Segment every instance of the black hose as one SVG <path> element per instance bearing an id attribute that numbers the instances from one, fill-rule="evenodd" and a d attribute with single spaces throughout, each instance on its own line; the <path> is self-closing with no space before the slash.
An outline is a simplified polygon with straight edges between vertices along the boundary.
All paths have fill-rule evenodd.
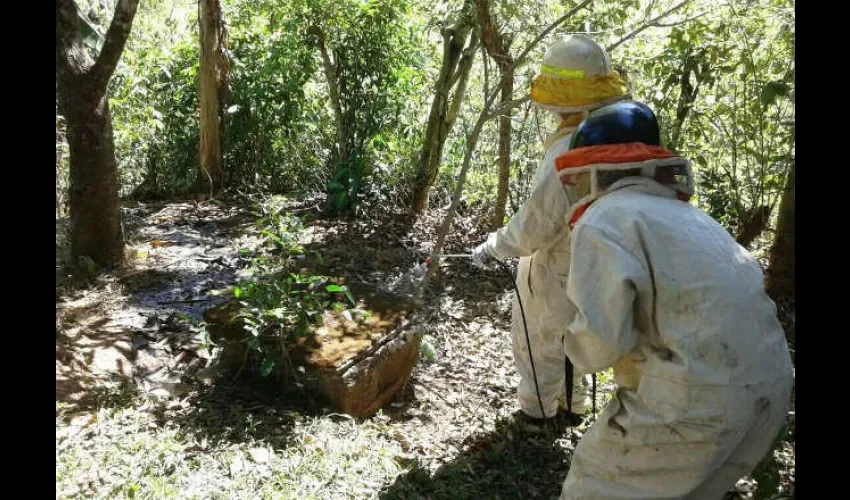
<path id="1" fill-rule="evenodd" d="M 595 418 L 596 414 L 596 402 L 597 382 L 596 375 L 595 372 L 592 376 L 592 409 L 593 415 Z"/>
<path id="2" fill-rule="evenodd" d="M 535 366 L 533 360 L 531 345 L 525 316 L 517 283 L 510 266 L 505 262 L 499 259 L 495 259 L 502 265 L 506 272 L 510 275 L 511 279 L 519 306 L 521 314 L 522 321 L 527 342 L 528 352 L 536 392 L 541 413 L 544 419 L 547 418 L 542 401 L 542 399 L 540 395 Z"/>
<path id="3" fill-rule="evenodd" d="M 574 374 L 573 366 L 568 356 L 565 354 L 564 358 L 565 372 L 566 400 L 568 414 L 572 414 L 572 396 L 574 388 L 573 384 L 573 380 Z M 564 343 L 564 338 L 562 338 L 562 346 Z"/>
<path id="4" fill-rule="evenodd" d="M 528 332 L 527 323 L 517 283 L 512 270 L 506 262 L 498 259 L 493 259 L 501 264 L 503 268 L 511 278 L 511 282 L 513 286 L 521 313 L 521 317 L 526 338 L 530 363 L 537 397 L 543 419 L 547 418 L 540 393 L 532 352 L 529 333 Z M 565 371 L 566 403 L 568 413 L 572 415 L 572 407 L 573 379 L 574 373 L 573 366 L 568 356 L 565 355 Z M 596 414 L 596 374 L 592 374 L 592 410 L 594 417 Z"/>

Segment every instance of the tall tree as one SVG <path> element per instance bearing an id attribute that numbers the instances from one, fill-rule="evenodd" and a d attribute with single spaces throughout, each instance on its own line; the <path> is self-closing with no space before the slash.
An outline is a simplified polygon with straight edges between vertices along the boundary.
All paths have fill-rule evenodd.
<path id="1" fill-rule="evenodd" d="M 384 0 L 365 3 L 348 0 L 330 0 L 323 2 L 317 0 L 309 3 L 310 21 L 309 35 L 313 46 L 318 49 L 328 90 L 337 139 L 336 149 L 329 158 L 332 174 L 327 186 L 327 209 L 333 212 L 356 212 L 371 173 L 370 159 L 375 142 L 381 142 L 381 133 L 392 129 L 403 101 L 396 98 L 395 88 L 408 63 L 408 56 L 412 51 L 408 45 L 408 31 L 404 26 L 404 13 L 409 5 L 399 0 Z"/>
<path id="2" fill-rule="evenodd" d="M 125 46 L 138 5 L 138 0 L 118 0 L 101 50 L 95 59 L 90 55 L 79 34 L 78 8 L 74 0 L 56 0 L 56 51 L 57 89 L 60 112 L 65 116 L 70 154 L 70 178 L 69 201 L 71 216 L 71 252 L 75 258 L 86 256 L 101 266 L 107 267 L 119 264 L 123 259 L 123 237 L 118 193 L 119 189 L 113 139 L 113 130 L 106 89 Z"/>
<path id="3" fill-rule="evenodd" d="M 223 24 L 220 0 L 199 0 L 200 77 L 199 88 L 200 116 L 200 167 L 198 183 L 202 190 L 211 194 L 222 187 L 224 177 L 221 157 L 220 134 L 220 97 L 221 83 L 226 74 L 226 68 L 223 68 L 223 39 L 222 34 Z"/>
<path id="4" fill-rule="evenodd" d="M 775 299 L 787 296 L 793 300 L 795 295 L 795 161 L 792 157 L 784 191 L 780 203 L 775 239 L 769 253 L 769 266 L 767 271 L 766 288 L 769 295 Z"/>
<path id="5" fill-rule="evenodd" d="M 499 31 L 490 12 L 489 0 L 475 0 L 483 42 L 488 54 L 495 62 L 499 70 L 499 80 L 500 100 L 502 104 L 512 102 L 514 89 L 514 61 L 510 54 L 510 45 L 512 40 Z M 511 150 L 511 131 L 512 127 L 510 111 L 506 111 L 499 119 L 499 170 L 496 203 L 490 226 L 491 230 L 495 230 L 502 226 L 505 214 L 510 176 Z"/>
<path id="6" fill-rule="evenodd" d="M 466 2 L 456 22 L 442 31 L 443 41 L 443 53 L 440 71 L 436 82 L 421 152 L 418 171 L 413 191 L 411 209 L 414 214 L 420 214 L 427 208 L 429 192 L 438 175 L 445 143 L 459 113 L 465 94 L 469 75 L 478 45 L 478 38 L 472 30 L 473 26 L 470 2 Z M 452 88 L 454 93 L 450 100 Z"/>

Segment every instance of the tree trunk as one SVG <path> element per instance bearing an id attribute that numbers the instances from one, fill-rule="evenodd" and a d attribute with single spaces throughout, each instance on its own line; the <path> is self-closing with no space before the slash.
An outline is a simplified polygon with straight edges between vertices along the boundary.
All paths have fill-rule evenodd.
<path id="1" fill-rule="evenodd" d="M 682 135 L 683 128 L 692 108 L 693 104 L 698 96 L 701 85 L 710 75 L 710 70 L 707 64 L 702 61 L 704 54 L 700 53 L 696 55 L 685 55 L 683 62 L 680 77 L 679 76 L 680 93 L 679 100 L 677 104 L 676 116 L 672 128 L 671 140 L 668 147 L 675 152 L 678 148 Z M 692 74 L 695 80 L 694 84 L 690 83 Z"/>
<path id="2" fill-rule="evenodd" d="M 795 293 L 795 257 L 794 253 L 795 245 L 795 160 L 792 160 L 785 188 L 780 203 L 775 240 L 769 252 L 769 266 L 767 272 L 766 287 L 768 294 L 776 300 L 781 297 L 790 297 L 793 301 Z"/>
<path id="3" fill-rule="evenodd" d="M 514 79 L 514 62 L 510 55 L 510 40 L 497 30 L 490 13 L 488 0 L 476 0 L 476 4 L 482 39 L 489 56 L 495 61 L 499 69 L 500 102 L 504 104 L 513 101 Z M 503 225 L 508 195 L 510 176 L 511 150 L 511 134 L 512 124 L 510 115 L 512 111 L 508 110 L 499 120 L 499 171 L 496 201 L 490 225 L 490 230 L 495 230 Z"/>
<path id="4" fill-rule="evenodd" d="M 499 117 L 499 169 L 496 202 L 490 226 L 491 231 L 497 230 L 504 224 L 504 220 L 508 195 L 510 176 L 512 123 L 510 110 L 506 115 Z M 503 65 L 500 70 L 501 78 L 501 103 L 506 103 L 512 101 L 513 97 L 514 78 L 512 65 Z"/>
<path id="5" fill-rule="evenodd" d="M 119 0 L 103 46 L 96 60 L 92 59 L 78 35 L 77 5 L 71 0 L 56 0 L 56 43 L 57 91 L 60 110 L 66 121 L 66 135 L 70 150 L 69 199 L 72 232 L 71 249 L 73 258 L 88 257 L 101 267 L 109 267 L 120 264 L 123 259 L 123 238 L 118 194 L 119 188 L 114 150 L 111 118 L 106 91 L 107 84 L 116 67 L 130 31 L 139 0 Z"/>
<path id="6" fill-rule="evenodd" d="M 348 161 L 349 145 L 348 128 L 345 114 L 342 108 L 336 64 L 331 58 L 327 47 L 324 32 L 320 27 L 315 26 L 314 31 L 317 37 L 324 70 L 328 84 L 329 93 L 336 124 L 338 148 L 338 160 L 345 165 Z"/>
<path id="7" fill-rule="evenodd" d="M 764 230 L 767 226 L 770 218 L 771 210 L 771 206 L 761 206 L 746 211 L 743 221 L 740 225 L 736 238 L 736 242 L 747 249 L 752 243 Z"/>
<path id="8" fill-rule="evenodd" d="M 464 17 L 459 22 L 457 26 L 444 32 L 444 48 L 441 68 L 438 78 L 423 142 L 423 147 L 419 164 L 419 169 L 412 193 L 411 211 L 415 215 L 421 214 L 428 206 L 428 196 L 439 172 L 445 142 L 454 123 L 464 97 L 469 73 L 477 46 L 477 38 L 473 35 L 467 48 L 464 50 L 471 27 L 468 20 Z M 450 103 L 449 96 L 451 89 L 457 85 L 453 98 Z"/>
<path id="9" fill-rule="evenodd" d="M 61 144 L 66 143 L 65 135 L 60 131 L 59 124 L 59 120 L 57 119 L 56 142 L 56 185 L 55 189 L 56 193 L 56 217 L 59 218 L 64 215 L 64 211 L 63 206 L 64 202 L 63 175 L 63 153 Z M 59 114 L 58 109 L 58 102 L 57 105 L 57 118 Z"/>
<path id="10" fill-rule="evenodd" d="M 198 183 L 202 193 L 207 193 L 211 196 L 222 187 L 224 177 L 221 160 L 219 117 L 219 83 L 220 9 L 219 0 L 199 0 L 199 36 L 200 42 L 199 83 L 200 131 L 199 159 L 200 159 Z"/>
<path id="11" fill-rule="evenodd" d="M 97 264 L 106 267 L 120 264 L 123 258 L 123 239 L 118 191 L 119 187 L 113 142 L 111 118 L 106 94 L 95 102 L 87 102 L 83 95 L 59 91 L 64 95 L 61 102 L 67 128 L 67 139 L 70 150 L 70 179 L 69 196 L 72 234 L 71 249 L 73 257 L 87 256 Z"/>

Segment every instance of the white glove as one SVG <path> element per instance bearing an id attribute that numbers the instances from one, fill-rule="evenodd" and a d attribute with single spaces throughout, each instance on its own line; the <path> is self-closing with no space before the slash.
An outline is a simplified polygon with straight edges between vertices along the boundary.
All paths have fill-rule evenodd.
<path id="1" fill-rule="evenodd" d="M 472 263 L 477 267 L 481 269 L 489 269 L 495 266 L 496 258 L 490 253 L 488 244 L 486 241 L 475 248 L 472 253 Z"/>

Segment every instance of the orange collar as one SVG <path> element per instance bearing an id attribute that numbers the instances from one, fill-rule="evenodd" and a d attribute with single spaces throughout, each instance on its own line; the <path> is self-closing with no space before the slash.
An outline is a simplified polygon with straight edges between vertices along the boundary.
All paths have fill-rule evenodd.
<path id="1" fill-rule="evenodd" d="M 555 162 L 556 168 L 559 172 L 565 169 L 583 167 L 598 164 L 617 164 L 641 162 L 645 161 L 672 158 L 678 156 L 661 146 L 652 146 L 638 142 L 581 147 L 571 150 L 558 157 Z"/>

